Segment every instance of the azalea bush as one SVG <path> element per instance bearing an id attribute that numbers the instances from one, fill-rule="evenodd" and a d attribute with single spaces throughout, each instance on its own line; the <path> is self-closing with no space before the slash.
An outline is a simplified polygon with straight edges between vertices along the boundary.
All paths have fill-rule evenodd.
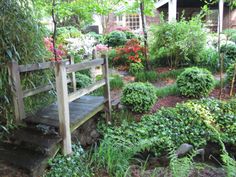
<path id="1" fill-rule="evenodd" d="M 70 55 L 75 57 L 76 61 L 80 61 L 85 58 L 92 58 L 92 55 L 95 44 L 96 46 L 97 41 L 96 39 L 88 34 L 89 35 L 82 35 L 81 37 L 77 38 L 70 38 L 66 39 L 67 43 L 68 43 L 66 47 L 67 50 Z"/>
<path id="2" fill-rule="evenodd" d="M 144 56 L 145 48 L 139 44 L 141 43 L 136 39 L 131 39 L 123 46 L 125 47 L 116 48 L 116 57 L 113 58 L 113 64 L 116 65 L 125 65 L 129 66 L 132 63 L 139 63 L 143 61 L 144 60 Z"/>

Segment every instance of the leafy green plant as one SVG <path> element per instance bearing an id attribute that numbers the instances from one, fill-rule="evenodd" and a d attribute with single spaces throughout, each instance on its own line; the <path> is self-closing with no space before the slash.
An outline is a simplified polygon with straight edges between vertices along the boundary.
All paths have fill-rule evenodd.
<path id="1" fill-rule="evenodd" d="M 74 144 L 72 145 L 73 153 L 71 156 L 64 156 L 60 154 L 59 154 L 53 159 L 49 160 L 49 166 L 51 167 L 49 171 L 47 172 L 45 176 L 50 177 L 76 177 L 78 176 L 89 177 L 93 176 L 93 172 L 92 172 L 88 162 L 86 161 L 87 156 L 82 148 L 79 144 Z"/>
<path id="2" fill-rule="evenodd" d="M 67 26 L 65 27 L 59 27 L 57 30 L 57 43 L 59 44 L 63 43 L 64 45 L 66 42 L 65 40 L 69 38 L 77 38 L 82 36 L 82 34 L 76 27 L 72 26 Z"/>
<path id="3" fill-rule="evenodd" d="M 214 78 L 213 76 L 208 70 L 195 67 L 191 68 L 187 68 L 177 79 L 177 86 L 179 90 L 179 91 L 183 96 L 192 97 L 196 98 L 201 97 L 207 96 L 214 87 Z"/>
<path id="4" fill-rule="evenodd" d="M 82 74 L 78 72 L 76 74 L 76 83 L 78 88 L 84 88 L 90 85 L 91 83 L 92 85 L 92 79 L 88 76 L 84 74 Z"/>
<path id="5" fill-rule="evenodd" d="M 144 67 L 142 63 L 131 63 L 129 67 L 129 73 L 133 75 L 135 75 L 135 74 L 143 71 L 144 69 Z"/>
<path id="6" fill-rule="evenodd" d="M 155 89 L 150 83 L 146 83 L 136 82 L 135 83 L 131 83 L 126 85 L 123 90 L 122 95 L 121 102 L 134 112 L 136 112 L 140 113 L 149 111 L 150 109 L 156 101 L 157 98 L 155 93 Z"/>
<path id="7" fill-rule="evenodd" d="M 157 80 L 157 76 L 158 76 L 156 72 L 154 71 L 142 71 L 144 72 L 139 72 L 135 74 L 135 81 L 140 82 L 147 82 L 147 81 L 151 82 L 155 82 Z"/>
<path id="8" fill-rule="evenodd" d="M 235 63 L 236 61 L 236 44 L 224 44 L 226 45 L 222 45 L 220 49 L 220 52 L 223 54 L 224 58 L 224 69 L 227 69 L 230 65 L 231 64 Z"/>
<path id="9" fill-rule="evenodd" d="M 120 31 L 113 31 L 111 32 L 106 36 L 105 43 L 106 44 L 110 47 L 115 47 L 124 45 L 127 41 L 126 34 L 124 32 Z"/>
<path id="10" fill-rule="evenodd" d="M 182 19 L 178 22 L 167 23 L 163 22 L 157 25 L 152 27 L 152 31 L 153 37 L 150 41 L 150 48 L 151 46 L 150 53 L 151 57 L 157 61 L 157 63 L 167 66 L 173 67 L 191 65 L 197 61 L 201 52 L 203 50 L 206 43 L 206 33 L 202 28 L 202 24 L 200 18 L 196 17 L 189 21 Z"/>
<path id="11" fill-rule="evenodd" d="M 134 38 L 137 39 L 137 37 L 133 32 L 129 31 L 124 31 L 124 32 L 126 36 L 127 40 L 134 39 Z"/>
<path id="12" fill-rule="evenodd" d="M 232 41 L 236 43 L 236 30 L 234 29 L 227 29 L 222 32 L 227 36 L 228 40 Z"/>

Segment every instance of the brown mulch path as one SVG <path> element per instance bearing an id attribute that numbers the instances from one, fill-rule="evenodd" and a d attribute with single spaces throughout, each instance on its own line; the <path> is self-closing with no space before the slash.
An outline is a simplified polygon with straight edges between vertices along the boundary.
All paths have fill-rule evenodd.
<path id="1" fill-rule="evenodd" d="M 225 87 L 224 89 L 223 87 L 222 94 L 221 98 L 224 100 L 230 99 L 230 94 L 229 96 L 230 90 L 230 88 L 229 87 Z M 219 99 L 220 89 L 221 88 L 217 88 L 215 89 L 210 93 L 210 97 L 213 97 Z M 233 93 L 236 94 L 236 88 L 235 88 Z"/>
<path id="2" fill-rule="evenodd" d="M 162 107 L 173 107 L 178 103 L 184 102 L 185 101 L 189 99 L 187 98 L 186 98 L 179 96 L 169 96 L 159 99 L 158 100 L 151 110 L 151 111 L 149 112 L 154 113 L 159 109 Z"/>

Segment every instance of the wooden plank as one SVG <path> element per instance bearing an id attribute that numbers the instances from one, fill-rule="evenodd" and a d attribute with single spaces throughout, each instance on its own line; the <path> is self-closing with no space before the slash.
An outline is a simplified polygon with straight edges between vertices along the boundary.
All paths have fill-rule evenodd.
<path id="1" fill-rule="evenodd" d="M 67 82 L 67 77 L 65 63 L 61 62 L 63 63 L 57 63 L 55 71 L 56 81 L 57 98 L 58 102 L 59 123 L 59 126 L 60 134 L 63 140 L 63 148 L 62 148 L 64 156 L 65 155 L 70 154 L 72 153 L 71 140 L 70 126 L 69 107 L 68 93 Z"/>
<path id="2" fill-rule="evenodd" d="M 93 116 L 99 112 L 104 109 L 104 104 L 99 105 L 101 106 L 96 107 L 96 109 L 95 109 L 88 114 L 82 119 L 78 121 L 76 121 L 72 124 L 71 125 L 71 132 L 72 132 L 82 125 L 88 120 L 93 117 Z"/>
<path id="3" fill-rule="evenodd" d="M 33 64 L 21 65 L 19 66 L 19 70 L 22 74 L 24 72 L 28 72 L 40 70 L 51 68 L 52 68 L 56 65 L 55 64 L 54 62 L 44 62 L 42 63 L 37 63 Z"/>
<path id="4" fill-rule="evenodd" d="M 111 120 L 112 105 L 111 102 L 110 87 L 109 76 L 109 70 L 108 59 L 108 55 L 106 55 L 105 58 L 105 64 L 103 66 L 103 72 L 106 83 L 106 85 L 104 87 L 104 96 L 106 100 L 107 98 L 107 103 L 105 105 L 106 111 L 105 109 L 106 118 L 107 122 L 110 122 Z"/>
<path id="5" fill-rule="evenodd" d="M 103 64 L 104 63 L 104 59 L 100 58 L 98 59 L 93 60 L 89 61 L 86 61 L 72 65 L 70 65 L 66 66 L 67 73 L 76 72 L 81 70 L 90 69 L 88 68 L 99 66 Z"/>
<path id="6" fill-rule="evenodd" d="M 50 90 L 54 88 L 54 85 L 42 85 L 44 86 L 40 86 L 36 88 L 25 90 L 23 92 L 23 96 L 24 98 L 38 94 L 42 92 L 45 92 Z"/>
<path id="7" fill-rule="evenodd" d="M 69 95 L 69 102 L 71 102 L 91 92 L 105 85 L 106 82 L 104 78 L 103 80 L 97 81 L 96 83 L 92 84 L 89 86 L 85 88 L 79 90 L 70 94 Z"/>
<path id="8" fill-rule="evenodd" d="M 24 107 L 23 94 L 20 81 L 20 77 L 19 66 L 16 61 L 13 61 L 8 64 L 9 82 L 11 86 L 11 88 L 13 99 L 14 107 L 15 119 L 18 124 L 22 119 L 26 118 L 25 117 L 25 111 Z"/>
<path id="9" fill-rule="evenodd" d="M 156 9 L 159 8 L 164 5 L 168 3 L 170 1 L 168 0 L 159 0 L 159 1 L 154 4 L 154 5 Z"/>

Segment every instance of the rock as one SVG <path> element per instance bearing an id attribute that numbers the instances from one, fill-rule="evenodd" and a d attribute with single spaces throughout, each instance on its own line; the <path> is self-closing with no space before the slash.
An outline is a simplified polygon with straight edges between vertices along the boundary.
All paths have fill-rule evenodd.
<path id="1" fill-rule="evenodd" d="M 201 155 L 201 158 L 204 163 L 205 159 L 205 150 L 203 149 L 199 149 L 196 151 L 196 155 L 197 154 Z"/>
<path id="2" fill-rule="evenodd" d="M 179 145 L 181 146 L 177 149 L 175 155 L 176 153 L 177 157 L 181 157 L 186 155 L 188 153 L 193 149 L 193 146 L 189 144 L 185 143 L 181 145 Z"/>

